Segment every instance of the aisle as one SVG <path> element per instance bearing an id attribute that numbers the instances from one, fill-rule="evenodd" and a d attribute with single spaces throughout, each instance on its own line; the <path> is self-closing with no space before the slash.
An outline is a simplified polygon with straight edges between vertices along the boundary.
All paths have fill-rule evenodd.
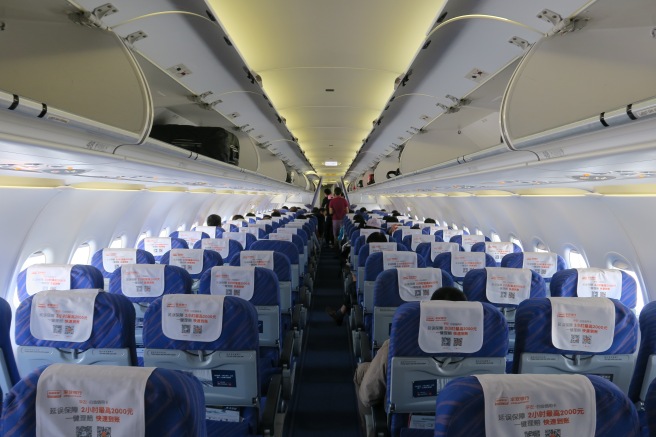
<path id="1" fill-rule="evenodd" d="M 325 248 L 322 252 L 316 277 L 311 306 L 308 312 L 308 325 L 305 330 L 306 342 L 304 352 L 301 357 L 297 371 L 295 393 L 288 410 L 284 435 L 288 437 L 323 436 L 335 436 L 360 437 L 355 391 L 353 383 L 354 365 L 349 342 L 349 332 L 346 319 L 340 328 L 325 312 L 326 305 L 336 308 L 341 304 L 343 293 L 343 285 L 338 275 L 339 263 L 331 249 Z"/>

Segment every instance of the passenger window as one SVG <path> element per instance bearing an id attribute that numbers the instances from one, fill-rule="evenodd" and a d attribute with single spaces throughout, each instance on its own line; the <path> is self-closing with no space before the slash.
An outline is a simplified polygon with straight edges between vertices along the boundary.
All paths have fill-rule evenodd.
<path id="1" fill-rule="evenodd" d="M 138 247 L 139 243 L 146 238 L 150 236 L 150 231 L 144 231 L 146 232 L 142 232 L 138 237 L 136 242 L 135 247 Z"/>
<path id="2" fill-rule="evenodd" d="M 459 229 L 457 225 L 456 224 L 452 224 L 450 228 L 454 230 L 458 230 Z"/>
<path id="3" fill-rule="evenodd" d="M 160 232 L 159 237 L 168 237 L 170 233 L 170 228 L 168 227 L 164 227 Z"/>
<path id="4" fill-rule="evenodd" d="M 549 252 L 549 248 L 543 241 L 538 238 L 535 238 L 533 242 L 533 248 L 535 252 Z"/>
<path id="5" fill-rule="evenodd" d="M 70 264 L 81 264 L 85 265 L 89 263 L 92 251 L 92 244 L 88 243 L 84 243 L 77 248 L 74 253 L 71 259 Z"/>
<path id="6" fill-rule="evenodd" d="M 470 232 L 468 228 L 469 227 L 463 226 L 462 229 L 465 233 L 470 234 Z"/>
<path id="7" fill-rule="evenodd" d="M 22 271 L 31 266 L 37 264 L 44 264 L 48 262 L 47 258 L 45 253 L 41 251 L 38 251 L 31 254 L 25 261 L 21 267 L 19 271 Z M 18 287 L 15 287 L 14 294 L 12 300 L 13 307 L 16 308 L 20 303 L 18 296 Z"/>
<path id="8" fill-rule="evenodd" d="M 607 264 L 608 268 L 620 270 L 632 277 L 636 283 L 636 295 L 637 299 L 636 304 L 636 315 L 640 315 L 639 314 L 644 306 L 646 301 L 640 281 L 632 265 L 622 257 L 616 255 L 610 258 L 609 257 Z"/>
<path id="9" fill-rule="evenodd" d="M 118 237 L 113 240 L 112 241 L 109 246 L 109 248 L 124 248 L 125 246 L 125 242 L 126 238 L 123 234 L 123 236 Z"/>
<path id="10" fill-rule="evenodd" d="M 501 240 L 498 234 L 497 233 L 492 231 L 490 234 L 490 240 L 493 242 L 500 242 Z"/>
<path id="11" fill-rule="evenodd" d="M 512 233 L 509 237 L 510 242 L 511 242 L 515 244 L 520 247 L 520 248 L 523 252 L 523 245 L 520 239 L 519 239 L 515 236 Z"/>
<path id="12" fill-rule="evenodd" d="M 419 219 L 417 215 L 415 215 L 415 220 L 418 221 Z"/>
<path id="13" fill-rule="evenodd" d="M 566 253 L 566 257 L 568 262 L 569 268 L 587 268 L 588 264 L 584 256 L 578 250 L 573 248 L 569 248 Z"/>
<path id="14" fill-rule="evenodd" d="M 476 228 L 475 230 L 475 234 L 478 235 L 484 235 L 482 231 L 480 229 Z"/>
<path id="15" fill-rule="evenodd" d="M 185 224 L 181 224 L 177 229 L 178 232 L 181 232 L 186 230 L 186 226 Z"/>
<path id="16" fill-rule="evenodd" d="M 197 221 L 195 222 L 191 225 L 191 229 L 193 229 L 197 227 L 198 226 L 198 222 Z"/>

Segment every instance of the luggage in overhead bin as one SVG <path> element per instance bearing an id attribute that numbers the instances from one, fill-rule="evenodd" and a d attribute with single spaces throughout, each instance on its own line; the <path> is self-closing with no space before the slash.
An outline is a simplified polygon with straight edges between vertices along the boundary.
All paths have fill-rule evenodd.
<path id="1" fill-rule="evenodd" d="M 202 127 L 186 125 L 156 125 L 152 128 L 150 136 L 156 139 L 217 160 L 230 164 L 239 165 L 239 140 L 234 134 L 220 127 Z"/>

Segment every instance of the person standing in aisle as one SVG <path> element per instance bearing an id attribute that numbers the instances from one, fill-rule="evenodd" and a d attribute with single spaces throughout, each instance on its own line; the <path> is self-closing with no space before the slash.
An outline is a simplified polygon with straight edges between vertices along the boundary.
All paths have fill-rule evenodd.
<path id="1" fill-rule="evenodd" d="M 325 196 L 320 207 L 324 208 L 327 214 L 325 218 L 324 227 L 324 237 L 326 245 L 332 247 L 333 243 L 333 239 L 332 226 L 331 216 L 329 210 L 329 203 L 333 198 L 332 192 L 328 187 L 324 191 Z"/>
<path id="2" fill-rule="evenodd" d="M 336 187 L 334 191 L 334 197 L 329 204 L 329 213 L 332 218 L 332 223 L 334 244 L 337 248 L 339 254 L 339 242 L 338 238 L 342 224 L 343 219 L 349 211 L 349 205 L 347 200 L 343 196 L 342 190 L 340 187 Z"/>

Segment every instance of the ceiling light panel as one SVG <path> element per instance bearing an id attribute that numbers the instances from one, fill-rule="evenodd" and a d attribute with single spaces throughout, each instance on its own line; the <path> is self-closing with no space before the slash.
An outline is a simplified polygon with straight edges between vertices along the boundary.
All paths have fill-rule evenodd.
<path id="1" fill-rule="evenodd" d="M 287 119 L 287 126 L 316 166 L 333 159 L 339 162 L 340 166 L 330 168 L 331 173 L 344 174 L 355 153 L 371 130 L 371 124 L 380 114 L 393 91 L 395 79 L 406 71 L 444 5 L 443 1 L 417 0 L 408 8 L 393 0 L 336 0 L 329 2 L 310 2 L 306 0 L 296 0 L 233 2 L 209 0 L 211 8 L 252 71 L 261 76 L 264 89 L 279 113 Z M 330 152 L 323 152 L 331 144 Z"/>

